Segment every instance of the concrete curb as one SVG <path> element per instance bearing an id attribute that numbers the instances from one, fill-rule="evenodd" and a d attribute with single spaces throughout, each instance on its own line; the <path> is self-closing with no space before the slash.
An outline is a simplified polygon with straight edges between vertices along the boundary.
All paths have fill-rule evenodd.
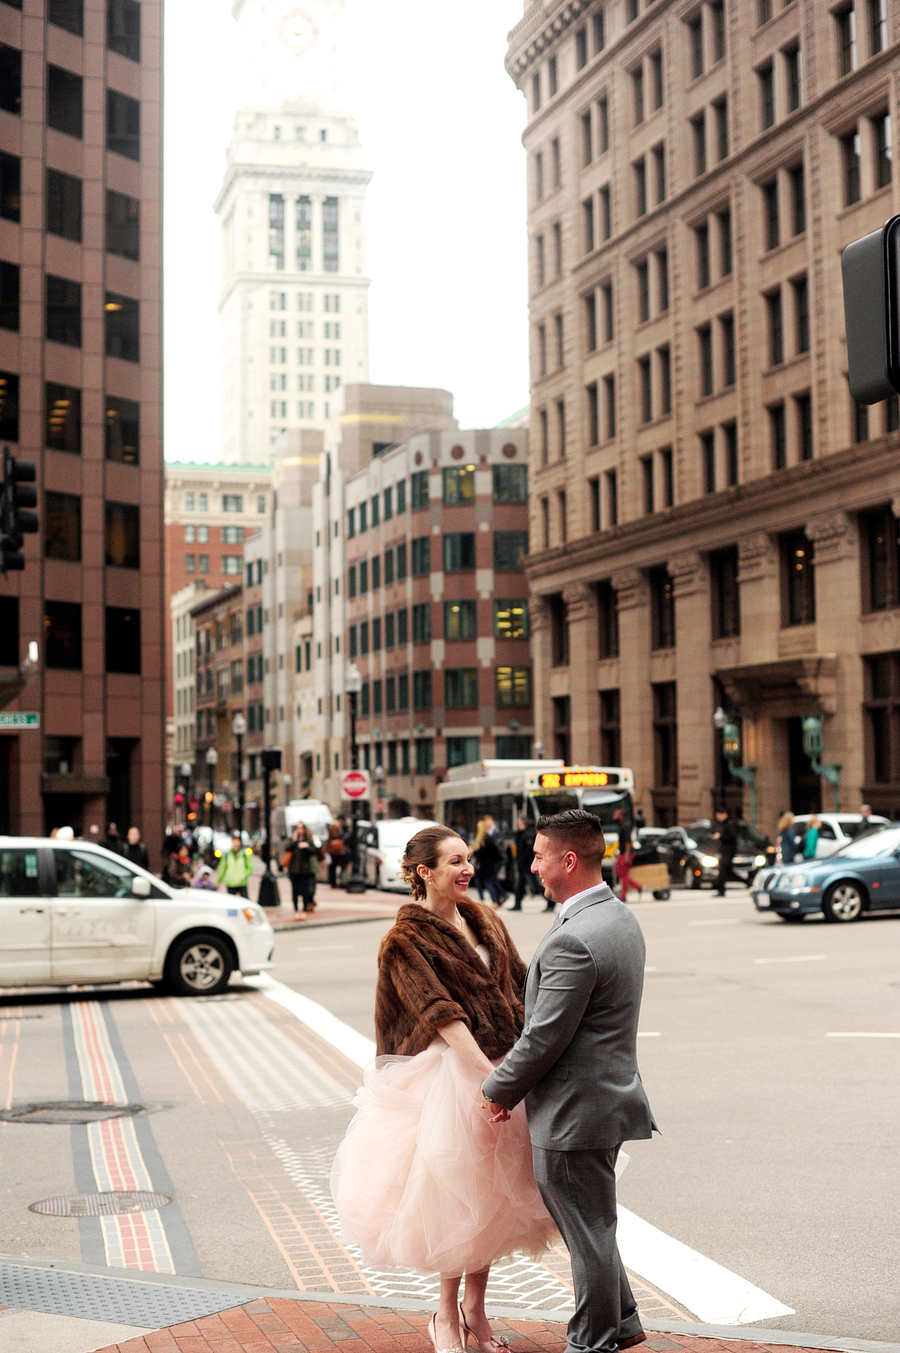
<path id="1" fill-rule="evenodd" d="M 304 922 L 278 921 L 269 918 L 273 930 L 277 933 L 288 931 L 299 933 L 305 932 L 312 929 L 393 919 L 392 914 L 386 912 L 382 914 L 373 914 L 369 915 L 313 920 Z"/>

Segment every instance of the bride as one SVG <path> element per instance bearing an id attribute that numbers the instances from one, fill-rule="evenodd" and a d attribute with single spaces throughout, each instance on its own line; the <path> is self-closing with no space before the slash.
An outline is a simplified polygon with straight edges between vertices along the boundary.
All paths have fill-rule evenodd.
<path id="1" fill-rule="evenodd" d="M 527 1124 L 522 1104 L 502 1123 L 491 1120 L 482 1104 L 481 1084 L 513 1045 L 522 1027 L 525 966 L 495 910 L 467 898 L 473 872 L 468 845 L 448 827 L 431 826 L 417 833 L 408 843 L 401 870 L 414 895 L 381 943 L 376 999 L 377 1061 L 364 1072 L 364 1085 L 354 1101 L 358 1109 L 335 1159 L 330 1183 L 346 1241 L 359 1247 L 366 1265 L 441 1274 L 440 1301 L 428 1329 L 436 1353 L 471 1348 L 481 1353 L 499 1353 L 506 1340 L 494 1338 L 483 1306 L 491 1262 L 521 1250 L 535 1258 L 559 1238 L 535 1185 Z M 457 1305 L 462 1275 L 466 1275 L 462 1303 Z"/>

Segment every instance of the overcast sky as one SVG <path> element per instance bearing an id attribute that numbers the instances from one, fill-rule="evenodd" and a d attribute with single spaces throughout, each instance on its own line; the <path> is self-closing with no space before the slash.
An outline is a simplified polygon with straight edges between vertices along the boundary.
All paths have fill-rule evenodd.
<path id="1" fill-rule="evenodd" d="M 450 5 L 423 0 L 346 0 L 351 111 L 358 118 L 368 167 L 375 172 L 368 194 L 368 265 L 370 278 L 370 379 L 376 383 L 438 386 L 452 391 L 461 427 L 490 427 L 523 406 L 528 398 L 524 155 L 520 139 L 525 117 L 524 101 L 503 69 L 507 33 L 523 14 L 522 0 L 456 0 Z M 166 457 L 171 460 L 216 460 L 219 453 L 219 222 L 211 207 L 221 181 L 232 124 L 239 52 L 230 0 L 170 0 L 166 7 L 165 340 Z"/>

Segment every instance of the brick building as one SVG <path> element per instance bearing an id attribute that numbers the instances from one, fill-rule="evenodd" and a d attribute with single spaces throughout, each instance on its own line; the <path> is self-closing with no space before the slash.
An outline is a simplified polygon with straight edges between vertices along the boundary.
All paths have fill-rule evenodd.
<path id="1" fill-rule="evenodd" d="M 743 764 L 756 767 L 760 827 L 772 832 L 778 811 L 834 804 L 803 747 L 801 718 L 812 713 L 824 719 L 824 763 L 841 766 L 841 803 L 900 812 L 900 617 L 898 403 L 857 409 L 847 382 L 839 252 L 900 209 L 900 183 L 894 161 L 900 19 L 898 0 L 849 3 L 703 1 L 559 0 L 529 5 L 511 36 L 506 68 L 526 96 L 532 346 L 531 582 L 537 730 L 548 748 L 581 761 L 620 761 L 633 767 L 644 811 L 661 823 L 708 814 L 721 792 L 741 793 L 724 760 L 712 715 L 719 706 L 741 724 Z"/>
<path id="2" fill-rule="evenodd" d="M 163 804 L 163 620 L 161 393 L 161 1 L 73 2 L 52 7 L 27 1 L 0 5 L 0 405 L 0 440 L 37 464 L 40 535 L 27 539 L 25 572 L 0 578 L 1 664 L 17 666 L 32 639 L 40 644 L 40 668 L 15 707 L 40 715 L 40 726 L 0 737 L 0 831 L 39 834 L 64 823 L 86 830 L 114 813 L 120 828 L 140 824 L 153 851 L 161 839 Z"/>
<path id="3" fill-rule="evenodd" d="M 194 757 L 194 787 L 200 798 L 199 817 L 201 822 L 213 821 L 215 826 L 227 829 L 232 825 L 231 810 L 237 794 L 238 768 L 235 742 L 232 732 L 232 718 L 237 711 L 244 712 L 244 623 L 242 582 L 196 601 L 190 610 L 195 634 L 196 670 L 195 677 L 196 691 Z M 215 796 L 212 808 L 202 802 L 209 791 Z"/>

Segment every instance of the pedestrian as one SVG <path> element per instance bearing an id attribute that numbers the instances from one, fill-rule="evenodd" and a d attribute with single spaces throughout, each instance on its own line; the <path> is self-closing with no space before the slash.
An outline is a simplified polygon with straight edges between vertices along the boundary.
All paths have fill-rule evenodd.
<path id="1" fill-rule="evenodd" d="M 302 897 L 302 914 L 312 913 L 315 909 L 315 892 L 317 877 L 317 862 L 322 853 L 316 846 L 306 825 L 301 822 L 294 829 L 291 840 L 280 861 L 282 868 L 287 870 L 291 886 L 294 912 L 298 912 L 298 902 Z"/>
<path id="2" fill-rule="evenodd" d="M 802 855 L 804 860 L 812 860 L 817 858 L 817 847 L 820 833 L 821 821 L 817 814 L 813 813 L 808 820 L 804 837 Z"/>
<path id="3" fill-rule="evenodd" d="M 167 828 L 163 844 L 163 854 L 166 859 L 171 855 L 176 854 L 185 838 L 179 824 L 175 824 Z"/>
<path id="4" fill-rule="evenodd" d="M 110 822 L 107 827 L 106 834 L 101 843 L 103 847 L 119 855 L 124 855 L 124 847 L 115 822 Z"/>
<path id="5" fill-rule="evenodd" d="M 635 815 L 634 824 L 636 832 L 640 832 L 646 828 L 646 820 L 642 808 L 637 808 Z"/>
<path id="6" fill-rule="evenodd" d="M 60 826 L 56 832 L 56 840 L 66 840 L 70 841 L 75 839 L 75 833 L 73 828 L 69 826 Z"/>
<path id="7" fill-rule="evenodd" d="M 243 846 L 241 834 L 236 830 L 232 835 L 230 849 L 220 858 L 217 871 L 217 884 L 225 886 L 228 893 L 248 898 L 248 881 L 252 873 L 252 852 Z"/>
<path id="8" fill-rule="evenodd" d="M 124 855 L 126 859 L 144 869 L 149 871 L 149 857 L 147 849 L 141 838 L 140 830 L 135 826 L 128 828 L 127 843 L 124 848 Z"/>
<path id="9" fill-rule="evenodd" d="M 503 855 L 494 832 L 495 822 L 491 815 L 486 815 L 479 821 L 474 848 L 472 853 L 477 869 L 476 887 L 479 891 L 479 896 L 483 897 L 482 889 L 486 890 L 493 905 L 499 909 L 503 895 L 498 880 L 498 875 L 503 862 Z"/>
<path id="10" fill-rule="evenodd" d="M 633 831 L 632 824 L 622 809 L 615 809 L 613 816 L 613 820 L 618 836 L 618 848 L 623 854 L 631 844 Z"/>
<path id="11" fill-rule="evenodd" d="M 492 1262 L 519 1249 L 535 1257 L 556 1239 L 556 1231 L 534 1185 L 527 1120 L 521 1107 L 499 1131 L 480 1109 L 480 1085 L 513 1044 L 522 1025 L 521 997 L 526 969 L 500 918 L 488 907 L 466 897 L 473 872 L 468 848 L 450 827 L 434 825 L 417 832 L 407 845 L 401 868 L 412 895 L 381 944 L 375 1006 L 378 1061 L 367 1070 L 359 1109 L 337 1153 L 330 1184 L 345 1238 L 361 1248 L 364 1264 L 380 1270 L 397 1266 L 441 1275 L 439 1306 L 428 1327 L 435 1353 L 467 1346 L 482 1353 L 503 1353 L 484 1312 L 484 1297 Z M 461 1305 L 457 1305 L 462 1274 L 466 1279 Z"/>
<path id="12" fill-rule="evenodd" d="M 205 864 L 201 864 L 194 875 L 192 882 L 193 887 L 203 890 L 217 891 L 218 886 L 213 872 L 209 866 Z"/>
<path id="13" fill-rule="evenodd" d="M 642 885 L 630 874 L 635 852 L 629 839 L 624 848 L 620 844 L 615 863 L 615 870 L 620 886 L 620 898 L 623 902 L 627 902 L 629 890 L 633 888 L 637 890 L 640 899 L 642 892 Z"/>
<path id="14" fill-rule="evenodd" d="M 330 824 L 324 848 L 329 857 L 328 868 L 328 885 L 335 890 L 338 886 L 339 874 L 343 866 L 346 853 L 346 847 L 344 839 L 344 830 L 340 820 L 336 820 Z"/>
<path id="15" fill-rule="evenodd" d="M 635 1301 L 616 1245 L 616 1159 L 624 1141 L 650 1138 L 656 1127 L 640 1078 L 636 1050 L 645 959 L 645 942 L 632 912 L 613 897 L 601 878 L 605 844 L 600 820 L 581 808 L 538 818 L 534 865 L 549 896 L 561 903 L 560 918 L 539 947 L 527 973 L 523 1034 L 482 1088 L 492 1123 L 502 1123 L 525 1100 L 537 1183 L 547 1207 L 559 1227 L 572 1260 L 576 1301 L 568 1332 L 569 1350 L 624 1350 L 646 1341 Z"/>
<path id="16" fill-rule="evenodd" d="M 788 810 L 784 812 L 778 820 L 777 831 L 777 841 L 780 848 L 782 864 L 793 863 L 797 850 L 797 842 L 794 827 L 795 818 L 793 813 Z"/>
<path id="17" fill-rule="evenodd" d="M 164 881 L 168 882 L 173 888 L 185 888 L 191 886 L 193 873 L 191 857 L 186 844 L 182 842 L 177 852 L 169 856 L 163 875 Z"/>
<path id="18" fill-rule="evenodd" d="M 738 836 L 738 821 L 723 807 L 719 807 L 714 815 L 719 829 L 712 833 L 712 839 L 719 844 L 719 862 L 716 886 L 717 895 L 725 896 L 727 883 L 731 876 L 733 860 L 737 850 Z"/>
<path id="19" fill-rule="evenodd" d="M 522 910 L 522 902 L 530 881 L 534 877 L 531 871 L 535 834 L 535 827 L 521 815 L 517 820 L 517 831 L 515 839 L 516 865 L 516 880 L 513 906 L 510 910 Z"/>

